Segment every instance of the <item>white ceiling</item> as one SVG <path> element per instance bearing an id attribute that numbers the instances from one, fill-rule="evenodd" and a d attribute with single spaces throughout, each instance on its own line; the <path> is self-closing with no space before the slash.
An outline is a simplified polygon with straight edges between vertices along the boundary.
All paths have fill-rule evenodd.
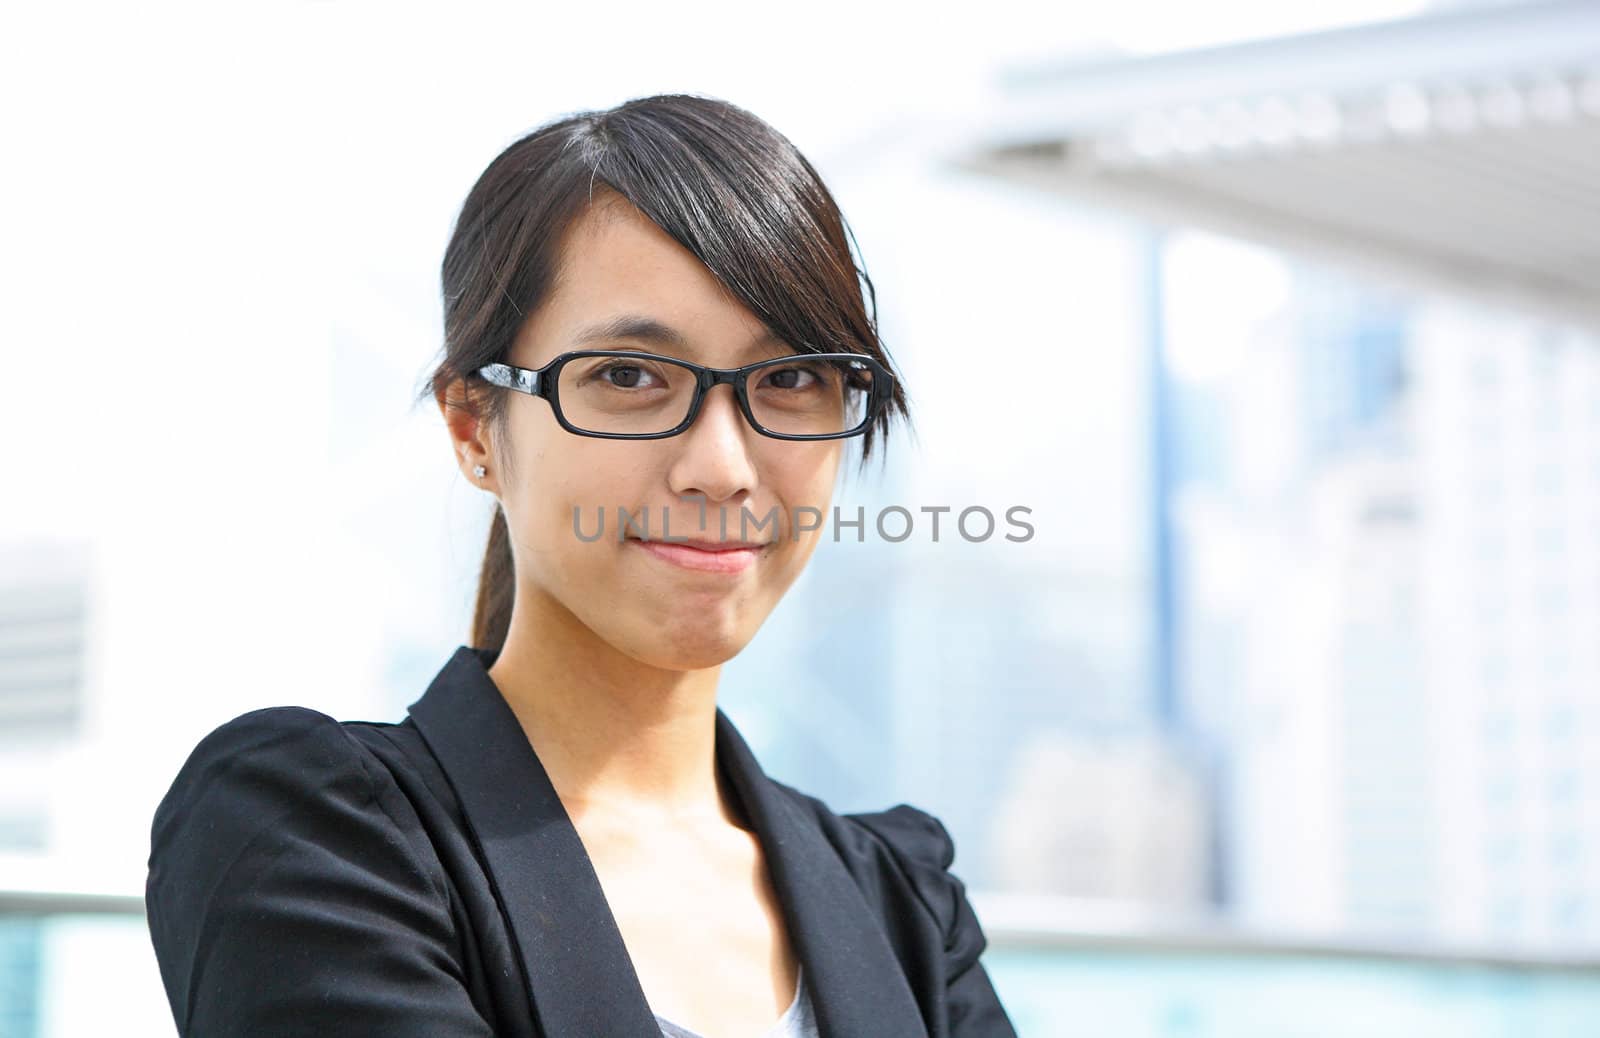
<path id="1" fill-rule="evenodd" d="M 1450 12 L 1400 21 L 1151 57 L 1035 67 L 1008 75 L 998 108 L 970 127 L 949 159 L 960 167 L 1122 210 L 1163 225 L 1202 227 L 1359 268 L 1415 287 L 1464 294 L 1600 326 L 1600 1 L 1569 1 Z"/>

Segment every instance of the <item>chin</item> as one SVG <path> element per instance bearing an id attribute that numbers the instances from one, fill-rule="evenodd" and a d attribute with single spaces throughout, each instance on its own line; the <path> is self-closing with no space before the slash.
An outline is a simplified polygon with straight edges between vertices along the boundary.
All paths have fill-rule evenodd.
<path id="1" fill-rule="evenodd" d="M 738 654 L 751 639 L 755 631 L 723 627 L 703 616 L 684 623 L 655 627 L 635 642 L 634 656 L 641 661 L 663 669 L 681 671 L 706 669 L 719 666 Z"/>

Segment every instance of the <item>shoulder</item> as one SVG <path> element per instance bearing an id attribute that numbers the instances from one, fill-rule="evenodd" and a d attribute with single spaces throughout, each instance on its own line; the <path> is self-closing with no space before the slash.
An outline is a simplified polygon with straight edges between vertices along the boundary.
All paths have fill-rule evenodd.
<path id="1" fill-rule="evenodd" d="M 939 818 L 926 810 L 907 803 L 899 803 L 887 809 L 877 811 L 848 813 L 840 816 L 842 820 L 861 828 L 890 848 L 909 866 L 942 870 L 950 868 L 954 861 L 955 845 L 952 836 Z"/>
<path id="2" fill-rule="evenodd" d="M 297 705 L 280 705 L 251 710 L 219 724 L 198 741 L 186 765 L 221 752 L 253 752 L 268 749 L 303 750 L 321 743 L 324 750 L 350 742 L 344 731 L 345 723 L 317 710 Z"/>
<path id="3" fill-rule="evenodd" d="M 989 942 L 967 894 L 965 883 L 951 868 L 956 858 L 956 843 L 939 817 L 914 805 L 902 802 L 882 810 L 836 814 L 821 800 L 779 783 L 780 788 L 798 805 L 811 812 L 870 904 L 885 916 L 885 930 L 908 961 L 920 961 L 944 981 L 930 996 L 929 1019 L 944 1020 L 943 1028 L 934 1031 L 956 1038 L 1016 1038 L 1016 1032 L 981 960 Z M 909 916 L 920 916 L 924 923 L 915 926 Z"/>
<path id="4" fill-rule="evenodd" d="M 903 802 L 882 810 L 843 813 L 835 812 L 825 801 L 780 782 L 776 784 L 792 802 L 814 818 L 842 855 L 848 859 L 875 859 L 893 862 L 896 867 L 914 873 L 944 873 L 955 861 L 955 843 L 948 830 L 937 816 L 919 807 Z"/>
<path id="5" fill-rule="evenodd" d="M 304 758 L 303 763 L 337 764 L 348 752 L 342 724 L 328 715 L 303 706 L 273 706 L 250 711 L 219 724 L 198 741 L 178 773 L 178 780 L 191 780 L 285 756 Z"/>
<path id="6" fill-rule="evenodd" d="M 151 838 L 157 848 L 178 829 L 203 820 L 211 842 L 227 840 L 230 835 L 242 839 L 269 827 L 312 801 L 359 803 L 370 799 L 373 783 L 366 755 L 336 719 L 307 707 L 279 706 L 250 711 L 214 727 L 191 751 L 156 809 Z"/>
<path id="7" fill-rule="evenodd" d="M 156 808 L 151 822 L 147 909 L 154 913 L 198 911 L 209 891 L 226 882 L 231 890 L 250 881 L 294 842 L 336 848 L 383 823 L 370 757 L 333 717 L 298 705 L 256 709 L 220 724 L 204 736 L 190 752 Z"/>
<path id="8" fill-rule="evenodd" d="M 837 813 L 820 799 L 779 783 L 788 795 L 816 817 L 819 825 L 863 889 L 888 883 L 908 889 L 930 917 L 943 939 L 951 970 L 959 970 L 977 960 L 988 944 L 968 898 L 964 881 L 952 870 L 956 857 L 956 842 L 937 815 L 904 801 L 883 810 Z"/>
<path id="9" fill-rule="evenodd" d="M 217 726 L 195 745 L 154 814 L 145 895 L 147 922 L 165 987 L 181 1033 L 271 1033 L 278 1034 L 349 1033 L 349 1021 L 386 1021 L 382 1034 L 486 1034 L 455 974 L 460 953 L 441 870 L 390 811 L 396 803 L 392 781 L 377 757 L 343 722 L 309 708 L 286 706 L 253 710 Z"/>
<path id="10" fill-rule="evenodd" d="M 146 891 L 147 914 L 173 916 L 202 910 L 207 895 L 225 889 L 240 896 L 268 881 L 267 870 L 281 870 L 295 855 L 311 870 L 325 869 L 375 880 L 381 871 L 402 872 L 408 883 L 444 898 L 444 878 L 394 777 L 394 763 L 374 747 L 361 722 L 345 722 L 302 706 L 275 706 L 243 713 L 213 728 L 191 750 L 152 815 Z"/>

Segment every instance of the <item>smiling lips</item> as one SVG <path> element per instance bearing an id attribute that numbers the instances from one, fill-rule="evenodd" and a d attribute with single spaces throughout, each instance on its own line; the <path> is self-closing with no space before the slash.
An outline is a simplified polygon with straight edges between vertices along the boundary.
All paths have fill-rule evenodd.
<path id="1" fill-rule="evenodd" d="M 628 542 L 661 560 L 683 568 L 705 572 L 737 574 L 751 567 L 767 546 L 763 544 L 746 544 L 734 542 L 715 542 L 649 541 L 631 537 Z"/>

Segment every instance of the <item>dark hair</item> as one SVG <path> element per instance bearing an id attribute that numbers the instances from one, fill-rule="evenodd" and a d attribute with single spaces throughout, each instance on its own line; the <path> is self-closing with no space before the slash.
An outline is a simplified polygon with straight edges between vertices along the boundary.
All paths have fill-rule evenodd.
<path id="1" fill-rule="evenodd" d="M 906 391 L 878 336 L 875 293 L 870 279 L 851 254 L 854 237 L 817 172 L 788 139 L 752 113 L 722 100 L 687 94 L 664 94 L 630 100 L 608 110 L 579 112 L 548 123 L 508 145 L 484 170 L 463 202 L 442 260 L 443 356 L 416 400 L 439 397 L 458 379 L 472 388 L 460 406 L 472 408 L 483 422 L 504 430 L 506 393 L 474 373 L 486 364 L 505 360 L 521 326 L 551 290 L 558 275 L 558 246 L 566 229 L 595 202 L 596 182 L 628 201 L 691 253 L 772 331 L 799 351 L 854 352 L 870 355 L 896 373 L 889 405 L 862 437 L 862 466 L 895 416 L 910 422 Z M 471 633 L 473 647 L 503 648 L 515 590 L 513 561 L 503 510 L 496 508 L 481 568 Z M 512 478 L 513 459 L 496 455 L 504 478 Z M 497 436 L 503 453 L 510 438 Z"/>

